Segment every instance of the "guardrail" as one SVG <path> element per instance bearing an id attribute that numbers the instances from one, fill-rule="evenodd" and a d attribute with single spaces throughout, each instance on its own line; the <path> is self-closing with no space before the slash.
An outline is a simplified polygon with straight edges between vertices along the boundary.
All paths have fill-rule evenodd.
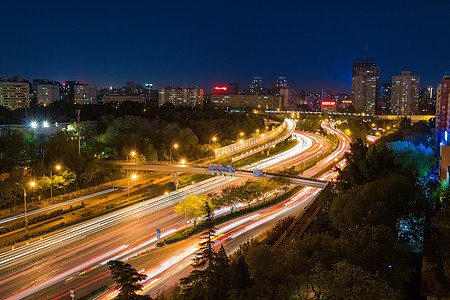
<path id="1" fill-rule="evenodd" d="M 244 140 L 242 140 L 239 142 L 219 148 L 215 150 L 215 159 L 232 154 L 239 151 L 242 151 L 248 148 L 253 147 L 259 144 L 261 144 L 271 139 L 282 132 L 288 125 L 287 120 L 286 118 L 283 123 L 272 131 L 259 135 L 255 137 Z"/>

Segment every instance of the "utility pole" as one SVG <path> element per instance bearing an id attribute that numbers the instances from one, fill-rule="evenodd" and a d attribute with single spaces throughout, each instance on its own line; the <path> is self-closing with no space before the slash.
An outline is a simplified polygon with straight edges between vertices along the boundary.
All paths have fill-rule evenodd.
<path id="1" fill-rule="evenodd" d="M 78 109 L 76 110 L 77 114 L 78 136 L 78 148 L 79 156 L 81 159 L 81 138 L 80 121 L 80 109 Z"/>

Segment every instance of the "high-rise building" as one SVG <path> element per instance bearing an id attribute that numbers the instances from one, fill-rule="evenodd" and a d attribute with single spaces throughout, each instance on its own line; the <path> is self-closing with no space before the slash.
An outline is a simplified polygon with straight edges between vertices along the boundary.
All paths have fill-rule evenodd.
<path id="1" fill-rule="evenodd" d="M 97 102 L 97 93 L 96 88 L 94 85 L 84 84 L 78 84 L 74 86 L 74 103 L 77 104 L 96 104 Z"/>
<path id="2" fill-rule="evenodd" d="M 37 87 L 37 102 L 39 105 L 46 106 L 54 102 L 56 102 L 60 100 L 60 87 L 59 85 L 49 84 L 38 84 Z"/>
<path id="3" fill-rule="evenodd" d="M 67 81 L 62 84 L 62 100 L 65 101 L 72 103 L 76 102 L 75 101 L 74 93 L 74 89 L 76 85 L 80 84 L 80 82 L 78 81 Z"/>
<path id="4" fill-rule="evenodd" d="M 428 88 L 424 88 L 419 91 L 419 113 L 431 113 L 435 112 L 435 108 L 434 110 L 432 110 L 433 102 L 435 106 L 436 98 L 436 94 L 434 88 L 431 86 L 426 87 Z"/>
<path id="5" fill-rule="evenodd" d="M 436 112 L 436 137 L 438 142 L 445 141 L 445 132 L 448 132 L 450 123 L 450 107 L 449 109 L 450 101 L 450 75 L 446 75 L 439 84 L 437 89 Z"/>
<path id="6" fill-rule="evenodd" d="M 312 110 L 319 111 L 321 108 L 321 92 L 309 92 L 308 95 L 307 100 L 308 104 Z"/>
<path id="7" fill-rule="evenodd" d="M 249 94 L 256 95 L 260 95 L 264 94 L 264 85 L 261 77 L 257 76 L 255 76 L 251 81 L 250 79 L 249 88 Z"/>
<path id="8" fill-rule="evenodd" d="M 353 62 L 352 81 L 352 93 L 351 91 L 352 101 L 356 111 L 361 112 L 365 112 L 369 114 L 375 114 L 377 102 L 379 101 L 380 89 L 380 68 L 373 61 L 373 59 L 358 59 L 354 64 Z"/>
<path id="9" fill-rule="evenodd" d="M 285 109 L 293 110 L 297 108 L 298 101 L 297 100 L 297 93 L 294 89 L 290 87 L 285 84 L 285 85 L 279 88 L 278 94 L 273 94 L 283 97 L 283 103 L 282 107 Z"/>
<path id="10" fill-rule="evenodd" d="M 286 78 L 283 76 L 278 76 L 278 78 L 274 80 L 273 85 L 273 94 L 279 95 L 278 94 L 280 93 L 280 89 L 283 87 L 287 87 L 288 86 Z"/>
<path id="11" fill-rule="evenodd" d="M 161 89 L 159 91 L 159 106 L 163 105 L 166 103 L 171 103 L 176 106 L 192 107 L 203 106 L 203 89 L 196 88 L 173 88 L 167 87 L 169 88 Z"/>
<path id="12" fill-rule="evenodd" d="M 146 83 L 145 85 L 145 89 L 148 95 L 151 95 L 152 94 L 153 84 L 151 83 Z"/>
<path id="13" fill-rule="evenodd" d="M 229 95 L 238 95 L 240 92 L 239 87 L 239 83 L 229 83 L 229 87 L 228 92 Z"/>
<path id="14" fill-rule="evenodd" d="M 419 111 L 419 88 L 420 76 L 416 75 L 411 75 L 411 71 L 403 71 L 400 76 L 392 76 L 391 97 L 391 114 L 397 114 L 402 115 L 417 114 Z"/>
<path id="15" fill-rule="evenodd" d="M 13 79 L 0 79 L 0 105 L 12 110 L 20 108 L 29 108 L 30 106 L 29 96 L 30 84 L 22 79 L 20 78 L 15 78 Z"/>
<path id="16" fill-rule="evenodd" d="M 391 81 L 382 81 L 380 85 L 380 99 L 379 104 L 377 109 L 378 111 L 382 111 L 389 112 L 391 107 Z"/>

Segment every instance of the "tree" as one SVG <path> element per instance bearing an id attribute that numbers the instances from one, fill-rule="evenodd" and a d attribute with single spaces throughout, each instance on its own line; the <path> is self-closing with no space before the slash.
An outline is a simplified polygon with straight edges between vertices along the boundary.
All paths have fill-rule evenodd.
<path id="1" fill-rule="evenodd" d="M 194 257 L 192 265 L 194 269 L 189 275 L 180 280 L 181 286 L 182 287 L 179 291 L 179 295 L 174 297 L 176 299 L 215 299 L 213 284 L 217 281 L 212 278 L 217 279 L 219 275 L 213 277 L 214 272 L 214 268 L 217 264 L 217 255 L 213 248 L 214 243 L 213 238 L 214 238 L 216 229 L 213 222 L 213 211 L 210 205 L 209 201 L 204 201 L 202 206 L 205 217 L 203 224 L 207 229 L 202 235 L 203 240 L 199 245 L 200 248 L 197 252 L 195 257 Z"/>
<path id="2" fill-rule="evenodd" d="M 194 226 L 195 226 L 198 218 L 203 216 L 205 212 L 204 207 L 206 201 L 211 208 L 211 203 L 207 196 L 202 194 L 200 195 L 189 193 L 189 195 L 181 201 L 175 206 L 175 213 L 183 217 L 186 216 L 185 215 L 191 219 L 194 219 Z"/>
<path id="3" fill-rule="evenodd" d="M 131 300 L 146 299 L 151 300 L 151 297 L 147 295 L 141 295 L 135 294 L 142 289 L 143 285 L 139 282 L 141 282 L 147 278 L 147 276 L 143 274 L 138 273 L 130 264 L 119 261 L 108 261 L 108 267 L 111 272 L 112 279 L 116 282 L 120 289 L 118 296 L 114 299 L 119 300 Z"/>

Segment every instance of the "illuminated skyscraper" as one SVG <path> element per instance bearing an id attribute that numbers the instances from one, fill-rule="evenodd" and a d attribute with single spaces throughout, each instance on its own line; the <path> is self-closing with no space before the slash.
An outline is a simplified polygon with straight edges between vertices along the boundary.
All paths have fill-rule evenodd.
<path id="1" fill-rule="evenodd" d="M 443 141 L 445 138 L 445 132 L 449 130 L 450 120 L 450 110 L 449 106 L 450 102 L 450 75 L 446 75 L 439 84 L 437 90 L 436 116 L 436 137 L 438 141 Z"/>
<path id="2" fill-rule="evenodd" d="M 401 75 L 392 77 L 391 96 L 391 113 L 400 115 L 417 114 L 419 111 L 419 88 L 420 76 L 416 75 L 411 75 L 411 71 L 403 71 Z"/>
<path id="3" fill-rule="evenodd" d="M 288 86 L 286 78 L 283 76 L 279 76 L 278 78 L 274 80 L 273 85 L 273 94 L 274 94 L 278 95 L 282 87 L 286 87 Z"/>
<path id="4" fill-rule="evenodd" d="M 357 59 L 357 62 L 353 63 L 352 80 L 352 91 L 351 93 L 352 101 L 356 111 L 361 112 L 365 112 L 372 115 L 376 113 L 376 105 L 379 100 L 380 90 L 380 68 L 373 61 L 373 59 Z"/>
<path id="5" fill-rule="evenodd" d="M 249 86 L 249 93 L 255 95 L 260 95 L 264 93 L 264 85 L 261 77 L 256 76 L 250 81 Z"/>

